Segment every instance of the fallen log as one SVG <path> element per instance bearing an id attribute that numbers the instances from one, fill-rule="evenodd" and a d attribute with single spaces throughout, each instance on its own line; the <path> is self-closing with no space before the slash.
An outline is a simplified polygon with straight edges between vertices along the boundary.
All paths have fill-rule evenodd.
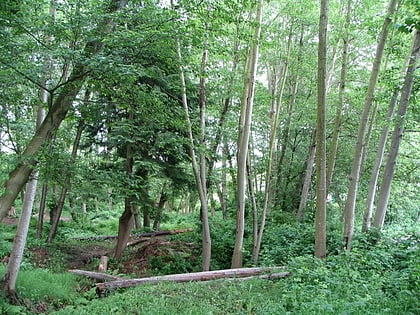
<path id="1" fill-rule="evenodd" d="M 100 280 L 104 281 L 108 280 L 119 281 L 124 280 L 124 279 L 120 277 L 107 274 L 99 272 L 86 271 L 77 269 L 72 269 L 74 270 L 68 270 L 68 272 L 78 275 Z"/>
<path id="2" fill-rule="evenodd" d="M 109 289 L 126 288 L 140 285 L 150 283 L 154 284 L 159 282 L 168 281 L 179 282 L 206 281 L 227 278 L 247 279 L 253 277 L 258 276 L 264 279 L 275 279 L 289 276 L 290 272 L 273 273 L 285 267 L 274 267 L 270 268 L 245 268 L 231 269 L 211 271 L 182 274 L 177 274 L 134 279 L 125 279 L 95 284 L 98 296 L 104 296 Z"/>

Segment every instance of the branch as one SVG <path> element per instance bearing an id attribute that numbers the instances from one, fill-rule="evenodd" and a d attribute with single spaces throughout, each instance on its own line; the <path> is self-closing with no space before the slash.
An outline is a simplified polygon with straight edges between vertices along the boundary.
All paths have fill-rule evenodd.
<path id="1" fill-rule="evenodd" d="M 45 86 L 41 83 L 32 78 L 23 72 L 19 70 L 15 67 L 1 60 L 0 59 L 0 63 L 13 70 L 24 78 L 28 80 L 34 84 L 38 87 L 42 89 L 47 91 L 47 92 L 51 93 L 51 90 L 50 90 Z"/>

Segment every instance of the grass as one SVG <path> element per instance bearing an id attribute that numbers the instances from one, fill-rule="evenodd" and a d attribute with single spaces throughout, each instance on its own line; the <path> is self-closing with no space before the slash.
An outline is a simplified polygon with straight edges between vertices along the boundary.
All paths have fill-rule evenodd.
<path id="1" fill-rule="evenodd" d="M 384 289 L 385 284 L 379 273 L 374 273 L 367 278 L 364 271 L 359 270 L 358 261 L 354 262 L 354 268 L 345 267 L 341 264 L 345 257 L 337 258 L 325 263 L 308 256 L 298 258 L 291 263 L 293 276 L 289 278 L 273 281 L 262 280 L 240 281 L 230 281 L 222 280 L 198 283 L 163 283 L 156 285 L 147 285 L 118 292 L 112 292 L 110 296 L 104 299 L 95 300 L 84 306 L 72 306 L 53 313 L 62 315 L 79 314 L 146 314 L 155 315 L 189 314 L 193 315 L 206 314 L 341 314 L 418 314 L 420 308 L 418 292 L 406 290 L 395 294 Z"/>
<path id="2" fill-rule="evenodd" d="M 352 253 L 335 251 L 324 261 L 317 260 L 309 254 L 312 244 L 312 226 L 307 226 L 287 224 L 268 231 L 266 239 L 270 250 L 266 250 L 262 258 L 265 263 L 286 264 L 292 273 L 291 277 L 274 281 L 263 280 L 235 281 L 221 280 L 197 283 L 163 283 L 156 285 L 146 285 L 130 289 L 111 291 L 108 297 L 100 299 L 96 297 L 94 282 L 84 278 L 77 278 L 59 268 L 40 269 L 31 264 L 31 257 L 25 257 L 17 285 L 19 295 L 33 307 L 29 310 L 23 307 L 10 305 L 0 298 L 0 314 L 8 315 L 21 314 L 26 315 L 39 313 L 48 314 L 87 314 L 91 315 L 102 314 L 198 314 L 364 314 L 420 314 L 420 237 L 418 229 L 407 230 L 385 236 L 376 231 L 355 237 Z M 231 237 L 229 233 L 214 233 L 215 260 L 221 260 L 216 266 L 222 265 L 230 250 Z M 78 233 L 77 226 L 65 222 L 59 241 L 64 241 L 71 233 Z M 229 222 L 219 223 L 212 227 L 218 232 L 229 230 Z M 195 233 L 177 236 L 178 241 L 187 238 L 185 242 L 197 241 Z M 4 241 L 0 246 L 0 252 L 8 252 L 10 243 Z M 175 218 L 170 218 L 168 226 L 179 224 Z M 165 263 L 168 274 L 173 271 L 174 266 Z M 0 274 L 4 273 L 5 265 L 0 265 Z M 11 227 L 7 227 L 6 233 L 12 233 Z M 335 242 L 330 242 L 331 247 L 336 248 Z M 184 264 L 186 257 L 177 264 Z M 106 230 L 107 226 L 101 226 L 100 229 Z M 55 246 L 56 250 L 60 251 L 60 246 Z M 61 260 L 53 260 L 59 264 Z"/>

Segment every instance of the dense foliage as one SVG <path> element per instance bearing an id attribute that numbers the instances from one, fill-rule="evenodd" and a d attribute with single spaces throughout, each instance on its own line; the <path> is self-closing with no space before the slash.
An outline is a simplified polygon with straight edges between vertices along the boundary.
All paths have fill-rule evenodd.
<path id="1" fill-rule="evenodd" d="M 387 15 L 388 0 L 330 0 L 326 56 L 325 82 L 317 77 L 319 34 L 319 6 L 317 1 L 195 0 L 164 1 L 152 0 L 59 0 L 43 1 L 25 0 L 0 3 L 0 119 L 0 183 L 0 218 L 10 220 L 0 224 L 0 274 L 6 274 L 18 230 L 16 224 L 22 214 L 27 180 L 38 180 L 29 233 L 16 290 L 15 307 L 1 297 L 0 312 L 6 314 L 48 313 L 67 314 L 144 314 L 327 314 L 414 314 L 419 312 L 419 237 L 420 201 L 419 72 L 415 57 L 420 24 L 419 0 L 399 1 L 394 14 Z M 129 277 L 199 271 L 206 244 L 205 231 L 209 222 L 211 241 L 211 270 L 230 268 L 242 217 L 237 210 L 244 205 L 243 246 L 240 250 L 244 266 L 285 266 L 293 275 L 277 281 L 219 281 L 201 284 L 162 284 L 115 292 L 103 300 L 96 300 L 92 282 L 66 274 L 68 263 L 81 247 L 85 268 L 96 269 L 99 257 L 85 254 L 98 248 L 110 256 L 109 273 Z M 331 174 L 324 198 L 317 198 L 315 167 L 317 124 L 317 91 L 324 82 L 326 96 L 325 135 L 328 170 Z M 112 257 L 115 243 L 111 236 L 117 235 L 124 248 L 131 230 L 133 237 L 147 231 L 193 229 L 138 248 L 127 248 L 121 259 Z M 394 166 L 384 222 L 369 227 L 375 213 L 366 216 L 368 192 L 384 192 L 385 172 Z M 320 199 L 326 202 L 326 260 L 312 258 L 316 239 L 315 210 Z M 250 98 L 254 109 L 247 113 L 251 123 L 245 174 L 240 173 L 238 165 L 243 124 L 240 114 Z M 385 28 L 387 32 L 377 83 L 370 82 L 381 34 Z M 390 136 L 401 125 L 396 163 L 386 163 L 392 151 Z M 356 156 L 358 144 L 361 149 L 361 169 L 355 178 L 350 176 Z M 239 175 L 246 179 L 246 199 L 243 205 L 239 199 Z M 344 231 L 350 213 L 353 238 L 348 245 Z M 352 192 L 356 194 L 354 212 L 344 210 Z M 400 117 L 394 113 L 407 100 L 408 109 Z M 370 107 L 365 100 L 370 86 L 374 89 Z M 356 131 L 362 126 L 366 131 L 361 142 Z M 360 175 L 354 192 L 348 183 Z M 411 89 L 403 91 L 407 79 L 413 80 Z M 379 160 L 377 183 L 371 180 Z M 262 247 L 254 255 L 259 232 Z M 258 20 L 258 4 L 262 4 L 262 22 Z M 256 75 L 249 71 L 251 61 L 255 61 Z M 35 117 L 47 116 L 36 128 Z M 368 107 L 366 122 L 359 120 Z M 112 241 L 96 241 L 100 237 L 111 237 Z M 49 231 L 48 245 L 43 241 Z M 415 66 L 407 68 L 410 59 Z"/>

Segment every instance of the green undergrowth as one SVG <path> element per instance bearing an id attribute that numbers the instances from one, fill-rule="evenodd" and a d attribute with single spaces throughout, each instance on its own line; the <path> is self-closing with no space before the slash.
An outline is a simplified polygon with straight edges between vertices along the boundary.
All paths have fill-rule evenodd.
<path id="1" fill-rule="evenodd" d="M 355 234 L 352 252 L 340 251 L 340 231 L 330 228 L 328 244 L 329 256 L 323 261 L 313 258 L 313 226 L 306 224 L 279 224 L 266 230 L 260 260 L 261 265 L 286 265 L 292 276 L 274 281 L 264 280 L 224 280 L 196 283 L 163 283 L 156 285 L 146 285 L 130 289 L 111 291 L 106 298 L 97 298 L 94 281 L 67 273 L 63 267 L 69 255 L 69 248 L 81 246 L 82 242 L 73 240 L 72 236 L 78 233 L 77 227 L 69 223 L 63 223 L 61 233 L 50 249 L 58 252 L 63 251 L 59 243 L 65 241 L 67 252 L 63 252 L 51 261 L 45 269 L 37 268 L 32 262 L 34 253 L 26 252 L 17 284 L 18 294 L 30 308 L 10 305 L 0 298 L 0 314 L 8 315 L 19 314 L 148 314 L 380 314 L 420 314 L 420 236 L 418 228 L 410 227 L 385 233 L 373 230 L 366 234 Z M 234 223 L 229 220 L 211 220 L 213 245 L 212 269 L 228 268 L 233 246 Z M 171 261 L 167 256 L 150 257 L 150 263 L 156 274 L 196 271 L 200 263 L 200 257 L 190 256 L 178 246 Z M 186 246 L 200 247 L 200 226 L 193 231 L 172 236 L 167 239 Z M 6 239 L 0 245 L 0 253 L 7 253 L 10 249 L 10 240 Z M 169 219 L 172 228 L 181 223 L 188 227 L 189 217 L 179 222 L 174 218 Z M 3 233 L 12 235 L 13 227 L 4 227 Z M 35 241 L 32 236 L 28 246 L 40 245 L 41 241 Z M 249 253 L 244 252 L 245 262 L 249 265 Z M 246 231 L 246 242 L 250 242 L 249 231 Z M 4 273 L 5 265 L 0 265 L 0 274 Z"/>
<path id="2" fill-rule="evenodd" d="M 79 291 L 81 283 L 79 283 L 74 275 L 69 273 L 54 273 L 49 269 L 32 268 L 23 266 L 19 274 L 16 286 L 18 296 L 22 299 L 22 303 L 26 306 L 14 306 L 7 303 L 4 299 L 0 298 L 0 314 L 10 315 L 19 314 L 48 313 L 50 310 L 59 309 L 67 305 L 75 303 L 79 298 Z M 5 266 L 0 264 L 0 274 L 4 274 L 5 270 Z"/>
<path id="3" fill-rule="evenodd" d="M 104 314 L 286 314 L 420 314 L 420 252 L 419 248 L 420 236 L 414 232 L 390 238 L 381 237 L 376 231 L 357 237 L 352 252 L 341 252 L 335 255 L 330 255 L 324 260 L 319 260 L 310 255 L 303 255 L 289 259 L 288 266 L 291 276 L 273 281 L 267 280 L 222 280 L 192 283 L 162 283 L 155 285 L 146 285 L 128 289 L 110 291 L 106 298 L 96 298 L 93 281 L 87 290 L 81 290 L 83 282 L 85 286 L 89 281 L 66 274 L 54 274 L 46 270 L 35 269 L 22 271 L 18 283 L 19 293 L 22 297 L 31 301 L 36 306 L 42 303 L 49 304 L 44 314 L 87 314 L 91 315 Z M 34 314 L 21 307 L 14 307 L 1 302 L 1 314 Z"/>
<path id="4" fill-rule="evenodd" d="M 90 314 L 208 314 L 420 314 L 420 294 L 418 284 L 420 280 L 419 249 L 419 237 L 411 233 L 403 239 L 391 240 L 374 245 L 370 243 L 375 239 L 358 240 L 359 246 L 351 253 L 345 252 L 328 257 L 324 262 L 309 255 L 300 256 L 290 260 L 288 268 L 293 274 L 289 277 L 273 281 L 265 280 L 242 281 L 238 280 L 221 280 L 197 283 L 161 283 L 157 285 L 147 285 L 119 291 L 111 291 L 108 297 L 94 300 L 85 305 L 73 305 L 51 314 Z"/>

